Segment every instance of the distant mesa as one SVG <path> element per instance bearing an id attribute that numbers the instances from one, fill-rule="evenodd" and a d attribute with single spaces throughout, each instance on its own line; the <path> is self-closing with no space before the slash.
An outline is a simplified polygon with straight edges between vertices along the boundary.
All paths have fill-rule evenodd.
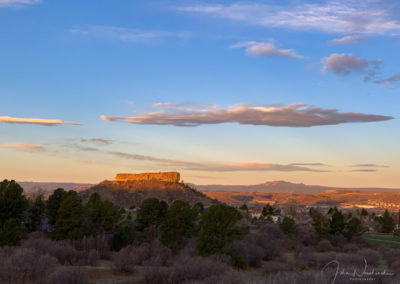
<path id="1" fill-rule="evenodd" d="M 159 181 L 166 182 L 178 183 L 180 180 L 180 173 L 178 172 L 159 172 L 157 173 L 146 173 L 134 174 L 122 173 L 118 173 L 115 178 L 116 181 L 148 181 L 155 180 Z"/>

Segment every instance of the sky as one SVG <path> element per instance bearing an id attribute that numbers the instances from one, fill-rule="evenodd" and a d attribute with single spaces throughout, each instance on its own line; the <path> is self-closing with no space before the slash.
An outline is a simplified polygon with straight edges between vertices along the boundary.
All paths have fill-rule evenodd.
<path id="1" fill-rule="evenodd" d="M 298 183 L 360 187 L 400 187 L 400 58 L 400 4 L 398 0 L 274 1 L 166 1 L 98 0 L 94 1 L 0 0 L 0 177 L 20 181 L 99 182 L 106 179 L 113 179 L 116 173 L 179 171 L 184 181 L 199 184 L 256 184 L 273 180 L 284 180 Z"/>

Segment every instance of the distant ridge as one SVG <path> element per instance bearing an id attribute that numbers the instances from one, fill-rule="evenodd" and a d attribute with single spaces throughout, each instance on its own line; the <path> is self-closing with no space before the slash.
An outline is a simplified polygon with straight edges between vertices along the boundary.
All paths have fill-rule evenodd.
<path id="1" fill-rule="evenodd" d="M 384 192 L 391 191 L 400 191 L 400 188 L 373 188 L 375 187 L 367 188 L 341 187 L 335 187 L 315 185 L 306 185 L 302 183 L 293 183 L 285 181 L 268 181 L 262 184 L 250 185 L 192 185 L 197 189 L 201 191 L 221 191 L 244 192 L 263 192 L 292 193 L 296 193 L 311 194 L 318 193 L 329 190 L 338 190 L 361 191 L 380 191 Z"/>

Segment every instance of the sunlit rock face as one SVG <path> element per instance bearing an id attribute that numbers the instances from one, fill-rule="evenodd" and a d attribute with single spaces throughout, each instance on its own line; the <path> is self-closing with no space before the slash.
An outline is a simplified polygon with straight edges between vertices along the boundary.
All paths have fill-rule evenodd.
<path id="1" fill-rule="evenodd" d="M 117 174 L 115 180 L 118 181 L 147 181 L 156 180 L 166 182 L 171 182 L 176 183 L 180 181 L 180 173 L 176 172 L 160 172 L 158 173 L 147 173 L 133 174 L 121 173 Z"/>

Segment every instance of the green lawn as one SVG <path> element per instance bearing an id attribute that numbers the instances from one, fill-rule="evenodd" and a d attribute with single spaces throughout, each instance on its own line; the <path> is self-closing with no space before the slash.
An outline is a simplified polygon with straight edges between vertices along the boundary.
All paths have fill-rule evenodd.
<path id="1" fill-rule="evenodd" d="M 390 234 L 378 234 L 374 233 L 376 234 L 366 234 L 364 235 L 364 239 L 368 242 L 378 246 L 381 245 L 387 245 L 400 248 L 400 238 L 398 237 L 396 237 Z"/>

